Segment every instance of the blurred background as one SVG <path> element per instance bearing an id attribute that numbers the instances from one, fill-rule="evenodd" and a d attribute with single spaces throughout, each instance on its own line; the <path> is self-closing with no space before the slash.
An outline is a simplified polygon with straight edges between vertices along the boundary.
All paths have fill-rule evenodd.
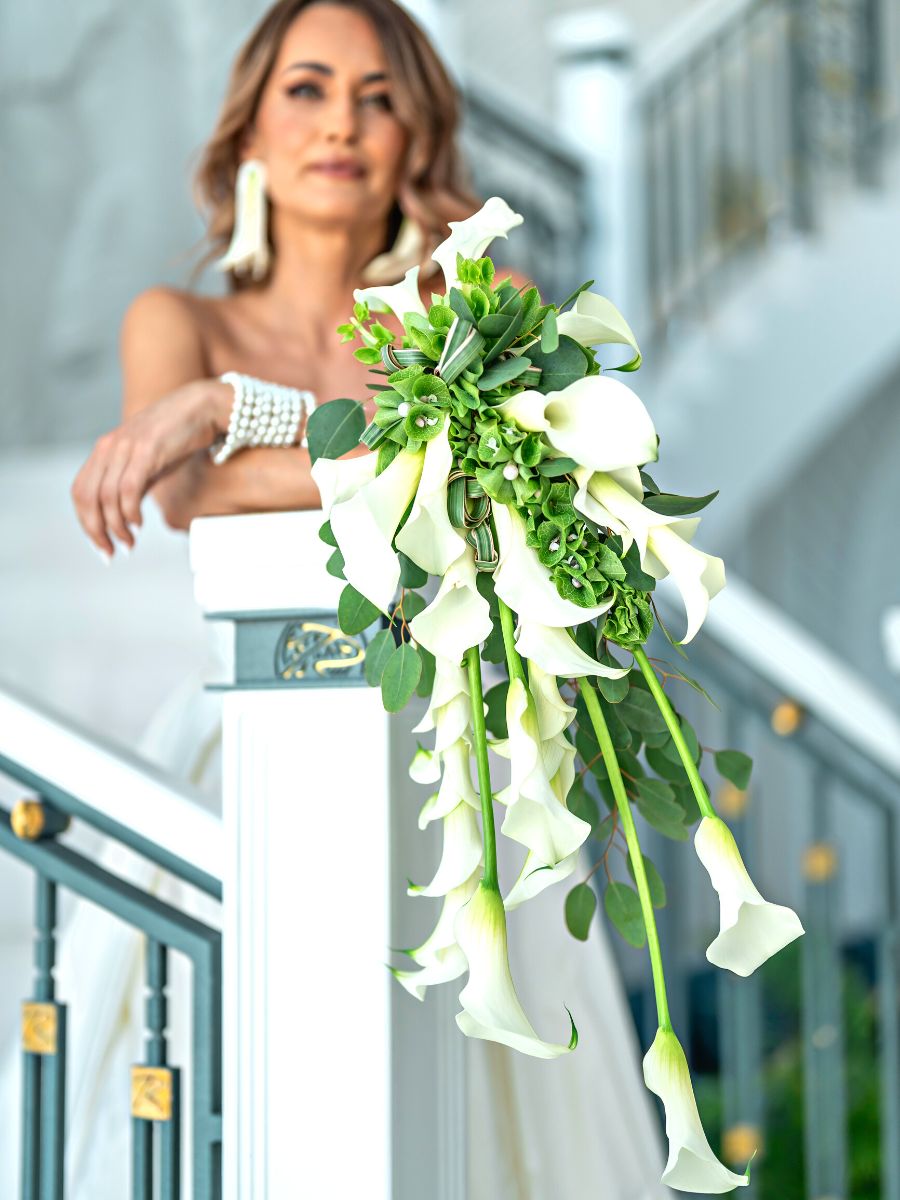
<path id="1" fill-rule="evenodd" d="M 651 411 L 661 435 L 660 487 L 698 495 L 722 488 L 701 522 L 698 544 L 725 557 L 730 579 L 692 653 L 690 670 L 712 689 L 721 709 L 682 698 L 704 744 L 739 746 L 757 759 L 749 789 L 725 788 L 717 798 L 762 892 L 799 910 L 809 933 L 745 982 L 719 978 L 703 957 L 718 914 L 704 874 L 687 850 L 648 831 L 648 849 L 680 902 L 661 913 L 676 1027 L 683 1033 L 710 1139 L 734 1165 L 760 1147 L 748 1196 L 775 1200 L 900 1198 L 900 1087 L 897 1024 L 900 700 L 900 147 L 896 109 L 900 71 L 900 9 L 895 0 L 630 0 L 599 5 L 573 0 L 409 0 L 443 51 L 466 99 L 464 142 L 478 192 L 502 195 L 527 218 L 502 260 L 525 270 L 556 300 L 589 277 L 624 310 L 642 345 L 645 366 L 629 379 Z M 0 346 L 6 381 L 0 427 L 0 680 L 130 748 L 173 686 L 205 665 L 203 626 L 192 597 L 185 536 L 167 531 L 150 504 L 135 554 L 104 567 L 77 528 L 67 491 L 94 438 L 119 420 L 118 324 L 133 295 L 156 282 L 186 285 L 201 229 L 188 190 L 192 162 L 214 121 L 231 57 L 265 5 L 255 0 L 84 1 L 76 6 L 0 5 L 0 148 L 4 169 Z M 29 877 L 4 858 L 0 872 L 0 995 L 29 958 Z M 656 1028 L 645 955 L 613 937 L 642 1044 Z M 4 1037 L 16 1017 L 0 1012 Z"/>

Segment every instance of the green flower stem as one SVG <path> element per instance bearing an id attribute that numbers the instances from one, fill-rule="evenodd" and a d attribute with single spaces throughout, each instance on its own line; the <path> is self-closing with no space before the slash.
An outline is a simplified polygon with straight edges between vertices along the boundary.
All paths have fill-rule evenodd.
<path id="1" fill-rule="evenodd" d="M 578 686 L 586 705 L 591 722 L 600 747 L 621 819 L 636 883 L 648 940 L 659 1025 L 661 1029 L 672 1030 L 671 1026 L 658 932 L 642 853 L 630 805 L 608 728 L 596 691 L 586 679 L 578 679 Z"/>
<path id="2" fill-rule="evenodd" d="M 511 609 L 502 600 L 498 598 L 501 626 L 510 680 L 518 677 L 527 688 L 528 684 L 524 666 L 515 646 L 515 617 Z"/>
<path id="3" fill-rule="evenodd" d="M 700 810 L 704 817 L 713 817 L 717 816 L 689 749 L 680 726 L 678 718 L 653 669 L 642 646 L 634 647 L 634 655 L 662 714 L 678 752 Z"/>
<path id="4" fill-rule="evenodd" d="M 482 883 L 495 890 L 499 890 L 493 803 L 488 756 L 479 648 L 475 646 L 468 649 L 465 656 L 470 689 L 474 750 L 476 758 L 482 817 L 482 831 L 484 850 L 484 871 Z"/>

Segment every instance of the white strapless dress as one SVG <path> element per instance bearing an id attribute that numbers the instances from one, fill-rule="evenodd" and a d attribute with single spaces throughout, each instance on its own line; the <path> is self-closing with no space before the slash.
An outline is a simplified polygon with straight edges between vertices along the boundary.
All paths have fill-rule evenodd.
<path id="1" fill-rule="evenodd" d="M 674 1195 L 659 1183 L 664 1161 L 660 1129 L 640 1071 L 640 1050 L 605 927 L 595 920 L 588 943 L 577 942 L 565 933 L 559 888 L 544 892 L 515 913 L 509 925 L 510 958 L 520 997 L 535 1026 L 547 1036 L 557 1036 L 566 1022 L 558 997 L 563 994 L 576 1019 L 581 1040 L 575 1053 L 548 1064 L 492 1043 L 467 1039 L 468 1162 L 466 1200 L 663 1200 Z M 58 994 L 69 1006 L 67 1197 L 71 1200 L 124 1200 L 130 1193 L 129 1070 L 143 1058 L 143 939 L 134 930 L 83 902 L 77 902 L 59 938 Z M 137 749 L 142 755 L 199 788 L 212 809 L 218 810 L 220 794 L 220 695 L 203 690 L 203 679 L 191 676 L 178 687 L 154 715 Z M 18 1195 L 21 1057 L 17 1046 L 6 1049 L 1 1080 L 4 1119 L 0 1124 L 0 1197 Z M 213 925 L 218 921 L 217 905 L 112 844 L 102 850 L 103 863 Z M 180 955 L 170 954 L 170 1062 L 183 1067 L 189 1060 L 190 972 Z M 190 1072 L 184 1072 L 184 1198 L 190 1200 Z M 226 644 L 222 629 L 210 625 L 216 677 L 221 677 Z M 506 879 L 517 875 L 516 846 L 502 844 L 500 870 Z M 394 1200 L 429 1200 L 433 1198 L 397 1196 Z M 86 961 L 96 966 L 91 974 L 83 972 Z M 553 981 L 551 996 L 541 985 Z"/>

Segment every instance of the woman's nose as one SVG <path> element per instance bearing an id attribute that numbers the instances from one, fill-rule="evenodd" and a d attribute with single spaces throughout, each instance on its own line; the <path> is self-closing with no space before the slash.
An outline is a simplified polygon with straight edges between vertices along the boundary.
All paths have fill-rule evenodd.
<path id="1" fill-rule="evenodd" d="M 325 126 L 324 132 L 329 140 L 345 142 L 351 142 L 356 139 L 358 131 L 358 111 L 354 99 L 349 96 L 341 96 L 332 98 L 331 102 L 326 106 L 323 115 Z"/>

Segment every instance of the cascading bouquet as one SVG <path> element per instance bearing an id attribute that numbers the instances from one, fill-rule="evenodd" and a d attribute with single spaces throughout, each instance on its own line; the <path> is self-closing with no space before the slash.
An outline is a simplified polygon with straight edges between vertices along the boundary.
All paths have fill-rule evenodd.
<path id="1" fill-rule="evenodd" d="M 417 751 L 409 773 L 434 790 L 420 811 L 419 826 L 443 822 L 443 853 L 434 879 L 408 893 L 443 900 L 435 929 L 422 945 L 406 952 L 413 966 L 393 973 L 413 996 L 467 974 L 456 1022 L 467 1036 L 494 1040 L 536 1057 L 553 1058 L 575 1049 L 578 1035 L 573 1018 L 567 1043 L 541 1040 L 518 1000 L 507 957 L 507 912 L 579 871 L 581 847 L 594 838 L 596 866 L 606 869 L 605 911 L 628 942 L 649 947 L 660 1029 L 643 1062 L 645 1083 L 664 1103 L 670 1153 L 662 1181 L 674 1188 L 717 1194 L 749 1182 L 717 1160 L 702 1129 L 685 1055 L 670 1021 L 654 908 L 665 903 L 664 883 L 639 844 L 631 804 L 663 835 L 683 841 L 699 818 L 693 844 L 720 898 L 720 932 L 706 951 L 708 960 L 743 977 L 804 931 L 793 910 L 764 901 L 745 869 L 731 831 L 716 814 L 699 772 L 702 755 L 694 730 L 674 708 L 663 685 L 670 679 L 694 680 L 643 650 L 656 617 L 652 594 L 656 581 L 669 573 L 684 599 L 689 642 L 705 619 L 709 600 L 724 584 L 723 562 L 692 547 L 698 511 L 716 495 L 693 498 L 661 493 L 644 467 L 657 459 L 658 435 L 640 398 L 610 371 L 632 372 L 642 361 L 634 335 L 618 310 L 586 284 L 562 305 L 544 304 L 537 289 L 498 279 L 485 247 L 523 220 L 496 196 L 471 218 L 451 225 L 451 236 L 433 253 L 446 278 L 446 293 L 421 304 L 417 267 L 396 285 L 358 290 L 352 319 L 339 330 L 378 375 L 375 417 L 367 427 L 360 402 L 340 399 L 319 408 L 309 421 L 309 447 L 327 519 L 320 536 L 335 548 L 328 569 L 346 581 L 337 616 L 347 634 L 385 622 L 367 648 L 365 670 L 390 712 L 400 711 L 415 692 L 431 701 L 415 732 L 434 733 L 433 747 Z M 585 940 L 598 903 L 595 886 L 586 877 L 568 891 L 564 914 L 571 933 Z M 500 832 L 523 847 L 522 870 L 504 896 L 498 879 L 494 801 L 505 810 Z M 716 768 L 738 788 L 747 787 L 751 761 L 737 750 L 715 752 Z M 611 847 L 624 836 L 633 885 L 612 879 L 607 862 Z M 620 367 L 601 368 L 592 346 L 625 345 L 632 356 Z M 509 784 L 493 794 L 489 754 L 508 760 Z M 401 340 L 370 314 L 387 309 L 403 323 Z M 484 694 L 481 660 L 506 677 Z M 419 591 L 433 574 L 440 584 L 429 603 Z M 335 461 L 360 441 L 374 453 Z"/>

